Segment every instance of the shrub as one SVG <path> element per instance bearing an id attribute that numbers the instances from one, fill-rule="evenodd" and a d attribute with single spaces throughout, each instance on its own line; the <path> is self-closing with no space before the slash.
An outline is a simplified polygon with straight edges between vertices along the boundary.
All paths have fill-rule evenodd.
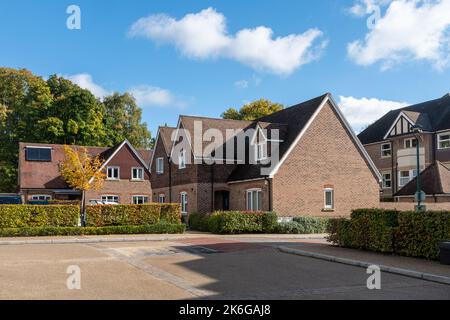
<path id="1" fill-rule="evenodd" d="M 355 248 L 388 253 L 394 253 L 402 255 L 435 259 L 437 258 L 439 253 L 438 246 L 439 242 L 450 239 L 450 212 L 398 212 L 394 210 L 368 209 L 363 209 L 352 212 L 351 219 L 332 219 L 328 225 L 329 241 L 340 246 Z"/>
<path id="2" fill-rule="evenodd" d="M 395 249 L 397 253 L 408 256 L 421 257 L 429 259 L 437 259 L 439 255 L 439 242 L 450 240 L 450 212 L 435 212 L 431 211 L 426 213 L 412 212 L 400 212 L 398 219 L 398 227 L 395 236 Z"/>
<path id="3" fill-rule="evenodd" d="M 305 216 L 301 217 L 297 217 L 293 218 L 293 221 L 301 225 L 303 229 L 301 233 L 305 234 L 322 233 L 326 233 L 329 220 L 329 218 L 315 217 L 310 217 Z"/>
<path id="4" fill-rule="evenodd" d="M 152 225 L 132 226 L 119 226 L 97 227 L 58 227 L 12 228 L 0 229 L 0 237 L 14 237 L 37 236 L 52 236 L 97 235 L 122 234 L 170 234 L 183 233 L 185 230 L 185 225 L 181 224 L 156 224 Z"/>
<path id="5" fill-rule="evenodd" d="M 276 214 L 269 212 L 266 213 L 258 212 L 223 211 L 214 213 L 208 220 L 208 227 L 210 232 L 222 234 L 256 233 L 267 232 L 272 232 L 276 222 Z"/>
<path id="6" fill-rule="evenodd" d="M 303 234 L 324 233 L 327 231 L 327 226 L 329 219 L 327 218 L 303 217 L 296 217 L 290 222 L 283 222 L 278 224 L 276 228 L 276 233 L 283 234 Z"/>
<path id="7" fill-rule="evenodd" d="M 278 224 L 278 220 L 277 215 L 275 212 L 267 212 L 262 215 L 262 231 L 268 233 L 270 233 L 275 232 Z"/>
<path id="8" fill-rule="evenodd" d="M 181 208 L 180 204 L 176 203 L 173 204 L 159 204 L 160 208 L 160 218 L 161 222 L 172 223 L 181 223 L 182 216 L 181 215 Z"/>
<path id="9" fill-rule="evenodd" d="M 191 213 L 189 216 L 189 227 L 191 230 L 202 231 L 209 231 L 209 224 L 210 216 L 206 214 L 196 213 Z"/>
<path id="10" fill-rule="evenodd" d="M 50 206 L 32 205 L 0 205 L 0 229 L 5 228 L 45 227 L 46 226 L 56 227 L 63 226 L 77 226 L 78 224 L 79 214 L 80 210 L 78 206 L 72 205 L 54 205 Z"/>
<path id="11" fill-rule="evenodd" d="M 133 225 L 149 225 L 159 223 L 160 221 L 166 223 L 180 223 L 181 217 L 180 208 L 179 204 L 162 204 L 150 203 L 152 204 L 134 205 L 103 205 L 87 206 L 86 210 L 87 222 L 87 226 L 103 227 L 104 226 Z"/>

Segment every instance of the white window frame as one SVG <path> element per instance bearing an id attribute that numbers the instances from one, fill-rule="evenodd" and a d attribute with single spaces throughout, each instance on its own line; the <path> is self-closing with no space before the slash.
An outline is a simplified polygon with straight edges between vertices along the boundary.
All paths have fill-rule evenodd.
<path id="1" fill-rule="evenodd" d="M 402 187 L 409 183 L 412 179 L 412 176 L 411 171 L 413 170 L 400 170 L 399 173 L 398 179 L 398 183 L 399 187 Z M 402 172 L 403 174 L 404 172 L 408 172 L 408 177 L 404 176 L 402 176 Z M 407 177 L 408 178 L 408 182 L 407 180 L 404 184 L 402 180 L 403 179 L 404 181 Z"/>
<path id="2" fill-rule="evenodd" d="M 450 144 L 449 145 L 448 147 L 441 147 L 441 143 L 444 142 L 448 142 L 450 143 L 450 132 L 445 132 L 437 135 L 437 146 L 439 150 L 443 150 L 448 149 L 450 148 Z M 442 135 L 443 136 L 449 136 L 449 139 L 441 140 Z"/>
<path id="3" fill-rule="evenodd" d="M 136 181 L 143 181 L 145 176 L 144 169 L 143 167 L 132 167 L 131 170 L 131 180 Z M 137 170 L 136 173 L 141 172 L 141 178 L 139 178 L 139 173 L 137 178 L 134 177 L 134 170 Z"/>
<path id="4" fill-rule="evenodd" d="M 132 198 L 132 204 L 136 204 L 134 205 L 141 204 L 145 204 L 149 202 L 149 196 L 145 195 L 133 195 Z M 137 201 L 135 200 L 139 198 L 142 198 L 142 203 L 136 203 Z"/>
<path id="5" fill-rule="evenodd" d="M 390 143 L 384 143 L 380 145 L 381 153 L 381 158 L 388 158 L 392 156 L 392 144 Z M 384 155 L 385 150 L 386 151 L 388 151 L 391 153 L 388 155 Z M 389 145 L 389 149 L 384 149 L 383 147 L 387 145 Z"/>
<path id="6" fill-rule="evenodd" d="M 391 189 L 392 187 L 392 173 L 389 172 L 388 174 L 387 172 L 382 174 L 382 185 L 383 189 Z M 387 186 L 386 183 L 388 181 L 390 182 L 390 186 Z M 385 179 L 386 174 L 387 175 L 389 175 L 389 179 Z"/>
<path id="7" fill-rule="evenodd" d="M 404 140 L 404 148 L 407 149 L 416 148 L 416 146 L 413 146 L 413 143 L 415 140 L 417 144 L 417 139 L 415 138 L 408 138 Z M 408 147 L 407 148 L 407 144 L 409 141 L 410 146 Z"/>
<path id="8" fill-rule="evenodd" d="M 188 197 L 187 192 L 182 192 L 181 191 L 180 196 L 181 211 L 183 214 L 187 214 L 188 207 Z"/>
<path id="9" fill-rule="evenodd" d="M 158 203 L 165 203 L 165 194 L 161 193 L 163 194 L 159 194 L 158 197 Z"/>
<path id="10" fill-rule="evenodd" d="M 267 151 L 268 147 L 267 146 L 267 141 L 263 140 L 265 141 L 258 142 L 256 145 L 255 152 L 255 157 L 256 161 L 260 161 L 267 160 L 268 156 Z"/>
<path id="11" fill-rule="evenodd" d="M 159 174 L 163 174 L 164 172 L 164 158 L 162 157 L 160 157 L 156 159 L 156 173 Z"/>
<path id="12" fill-rule="evenodd" d="M 52 200 L 52 196 L 50 195 L 41 194 L 37 194 L 35 195 L 31 195 L 31 199 L 29 200 L 36 201 L 47 201 Z M 44 198 L 42 199 L 39 198 Z"/>
<path id="13" fill-rule="evenodd" d="M 107 166 L 107 180 L 120 180 L 120 167 L 118 166 Z M 113 169 L 117 169 L 117 177 L 109 177 L 109 171 L 110 169 L 115 170 Z"/>
<path id="14" fill-rule="evenodd" d="M 260 207 L 260 201 L 262 206 L 262 189 L 258 188 L 254 188 L 252 189 L 247 189 L 246 192 L 246 205 L 247 211 L 259 211 L 263 210 Z M 256 193 L 256 204 L 254 203 L 254 199 L 253 194 Z"/>
<path id="15" fill-rule="evenodd" d="M 113 195 L 107 194 L 109 195 L 102 195 L 101 198 L 102 201 L 111 202 L 113 202 L 119 204 L 120 198 L 118 195 Z M 117 201 L 111 200 L 107 198 L 117 198 Z"/>
<path id="16" fill-rule="evenodd" d="M 325 188 L 324 191 L 324 209 L 327 210 L 334 210 L 334 203 L 335 205 L 334 196 L 334 188 Z M 327 204 L 327 193 L 330 193 L 331 191 L 331 204 Z"/>
<path id="17" fill-rule="evenodd" d="M 187 150 L 184 149 L 180 150 L 179 159 L 179 169 L 185 169 L 186 167 L 186 151 Z"/>

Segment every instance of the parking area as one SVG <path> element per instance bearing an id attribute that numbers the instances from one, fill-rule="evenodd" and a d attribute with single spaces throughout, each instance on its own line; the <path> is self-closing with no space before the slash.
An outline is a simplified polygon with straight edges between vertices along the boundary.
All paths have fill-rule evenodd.
<path id="1" fill-rule="evenodd" d="M 450 299 L 450 286 L 387 273 L 381 273 L 381 290 L 369 290 L 366 285 L 368 275 L 365 269 L 321 260 L 282 253 L 276 248 L 283 243 L 278 239 L 266 237 L 257 238 L 208 236 L 199 236 L 169 240 L 155 241 L 49 244 L 0 245 L 0 299 L 7 299 Z M 68 289 L 67 279 L 74 275 L 66 273 L 72 265 L 80 270 L 80 289 Z M 317 240 L 288 240 L 284 244 L 289 245 L 312 242 Z"/>

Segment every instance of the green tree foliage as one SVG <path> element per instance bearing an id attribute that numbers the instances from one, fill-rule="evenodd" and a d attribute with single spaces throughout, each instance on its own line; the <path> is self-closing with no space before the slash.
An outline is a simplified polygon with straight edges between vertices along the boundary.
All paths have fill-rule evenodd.
<path id="1" fill-rule="evenodd" d="M 103 101 L 106 113 L 105 118 L 106 127 L 108 130 L 107 134 L 112 143 L 115 144 L 120 142 L 127 138 L 132 145 L 139 148 L 146 148 L 150 147 L 151 141 L 151 135 L 147 128 L 147 123 L 141 123 L 142 111 L 137 105 L 133 96 L 128 93 L 123 94 L 115 93 L 110 96 L 106 97 Z"/>
<path id="2" fill-rule="evenodd" d="M 6 68 L 0 68 L 0 192 L 15 192 L 17 183 L 18 151 L 18 141 L 65 144 L 75 144 L 89 146 L 113 146 L 126 138 L 138 148 L 147 148 L 151 146 L 151 136 L 145 123 L 141 123 L 142 110 L 137 106 L 132 96 L 128 94 L 115 94 L 105 98 L 103 102 L 96 98 L 90 91 L 83 89 L 65 78 L 53 75 L 46 81 L 41 77 L 34 75 L 29 71 Z"/>
<path id="3" fill-rule="evenodd" d="M 234 108 L 230 108 L 222 114 L 222 118 L 226 119 L 239 120 L 250 120 L 250 121 L 258 119 L 264 116 L 268 115 L 281 110 L 285 107 L 283 105 L 278 103 L 274 103 L 266 99 L 260 99 L 245 105 L 241 107 L 239 111 Z"/>

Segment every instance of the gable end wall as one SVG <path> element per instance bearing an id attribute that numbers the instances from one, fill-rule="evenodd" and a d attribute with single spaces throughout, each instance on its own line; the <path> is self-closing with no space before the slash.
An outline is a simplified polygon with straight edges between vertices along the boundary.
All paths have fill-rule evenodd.
<path id="1" fill-rule="evenodd" d="M 345 216 L 350 214 L 352 209 L 366 207 L 377 207 L 379 203 L 379 184 L 371 169 L 348 132 L 331 105 L 327 103 L 319 113 L 308 129 L 281 166 L 273 179 L 273 209 L 281 216 Z M 335 210 L 331 212 L 324 212 L 324 186 L 333 186 L 335 194 Z"/>

